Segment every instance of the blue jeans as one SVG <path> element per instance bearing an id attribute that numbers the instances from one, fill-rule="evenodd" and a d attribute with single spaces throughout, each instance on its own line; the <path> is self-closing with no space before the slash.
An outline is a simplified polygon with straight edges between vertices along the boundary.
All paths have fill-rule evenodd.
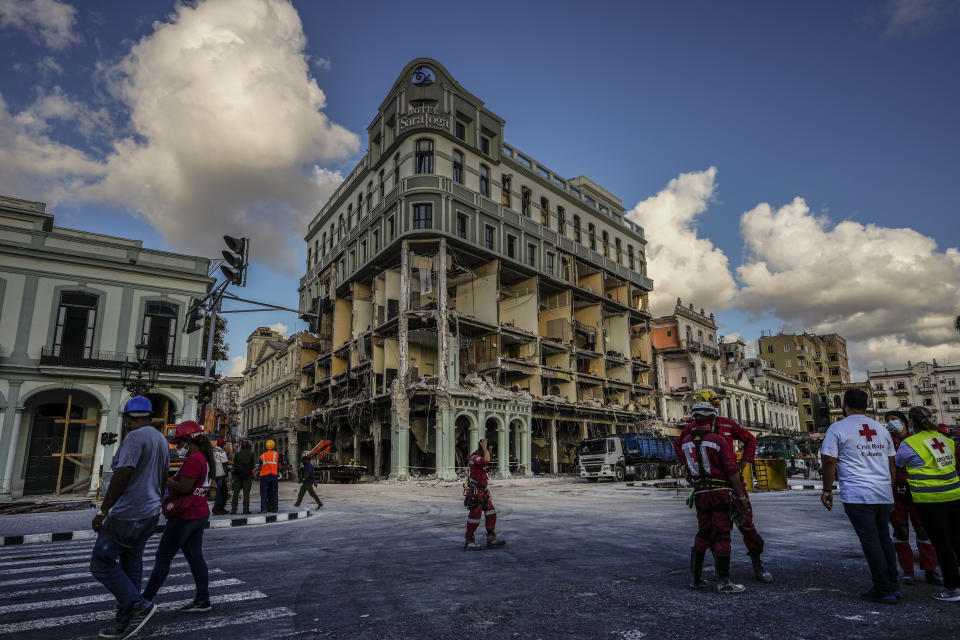
<path id="1" fill-rule="evenodd" d="M 899 590 L 897 562 L 895 551 L 889 532 L 889 519 L 893 509 L 893 504 L 870 504 L 844 503 L 843 507 L 858 536 L 872 575 L 874 587 L 886 595 Z"/>
<path id="2" fill-rule="evenodd" d="M 214 511 L 220 511 L 225 510 L 227 499 L 227 478 L 225 474 L 216 478 L 216 495 L 214 505 Z"/>
<path id="3" fill-rule="evenodd" d="M 209 601 L 208 567 L 202 551 L 202 541 L 204 529 L 209 519 L 209 515 L 201 518 L 187 520 L 180 518 L 173 518 L 167 521 L 157 549 L 154 567 L 147 585 L 143 593 L 143 597 L 152 600 L 156 595 L 168 575 L 172 561 L 177 551 L 182 550 L 193 575 L 196 588 L 196 601 Z"/>
<path id="4" fill-rule="evenodd" d="M 260 488 L 261 512 L 268 511 L 278 511 L 278 476 L 274 474 L 264 475 L 260 477 Z"/>
<path id="5" fill-rule="evenodd" d="M 148 539 L 155 531 L 159 519 L 159 515 L 139 520 L 121 520 L 111 517 L 107 517 L 94 545 L 90 566 L 91 574 L 109 590 L 117 599 L 119 607 L 116 622 L 121 625 L 127 624 L 133 611 L 148 607 L 151 603 L 149 598 L 143 597 L 140 592 L 142 577 L 142 561 L 143 551 Z"/>

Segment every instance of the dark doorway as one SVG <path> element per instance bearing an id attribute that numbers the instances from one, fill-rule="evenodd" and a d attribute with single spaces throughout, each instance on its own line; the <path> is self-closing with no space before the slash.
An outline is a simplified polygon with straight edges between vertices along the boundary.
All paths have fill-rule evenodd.
<path id="1" fill-rule="evenodd" d="M 62 450 L 65 424 L 61 421 L 66 415 L 67 403 L 49 403 L 37 407 L 34 411 L 33 422 L 27 455 L 24 494 L 48 494 L 56 492 L 60 462 L 57 456 Z M 69 430 L 66 446 L 67 451 L 72 452 L 79 451 L 81 428 L 75 427 Z M 69 461 L 64 461 L 63 477 L 72 479 L 76 472 L 76 465 Z M 70 410 L 70 420 L 82 420 L 84 411 L 83 407 L 74 405 Z"/>

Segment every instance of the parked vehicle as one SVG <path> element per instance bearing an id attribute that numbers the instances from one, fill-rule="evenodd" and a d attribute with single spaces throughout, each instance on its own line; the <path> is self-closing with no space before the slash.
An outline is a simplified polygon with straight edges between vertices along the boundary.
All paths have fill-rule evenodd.
<path id="1" fill-rule="evenodd" d="M 631 478 L 642 480 L 651 480 L 667 477 L 679 478 L 684 476 L 683 465 L 677 462 L 672 442 L 669 438 L 637 433 L 617 434 L 582 441 L 578 448 L 580 476 L 594 483 L 601 478 L 610 478 L 618 482 Z"/>
<path id="2" fill-rule="evenodd" d="M 805 456 L 792 438 L 785 436 L 762 436 L 757 439 L 757 458 L 767 458 L 782 459 L 786 461 L 788 478 L 791 475 L 801 475 L 805 478 L 809 478 L 812 472 L 818 467 L 815 457 L 810 455 Z"/>
<path id="3" fill-rule="evenodd" d="M 333 442 L 324 439 L 305 455 L 313 461 L 315 469 L 315 476 L 318 483 L 357 483 L 364 474 L 366 469 L 364 465 L 358 464 L 356 460 L 352 459 L 344 463 L 339 462 L 339 454 L 333 447 Z"/>

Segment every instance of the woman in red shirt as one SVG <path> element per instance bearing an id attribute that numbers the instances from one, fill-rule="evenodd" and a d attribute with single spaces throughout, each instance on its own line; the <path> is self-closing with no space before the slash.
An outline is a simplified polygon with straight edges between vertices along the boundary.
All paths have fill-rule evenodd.
<path id="1" fill-rule="evenodd" d="M 166 492 L 163 503 L 163 512 L 167 520 L 157 549 L 154 567 L 143 596 L 152 601 L 168 575 L 172 561 L 177 551 L 182 551 L 194 577 L 196 588 L 196 596 L 193 602 L 179 609 L 183 612 L 208 612 L 213 610 L 209 600 L 208 567 L 202 552 L 203 531 L 209 519 L 210 513 L 206 497 L 215 470 L 213 450 L 200 425 L 193 421 L 186 421 L 179 424 L 171 442 L 180 445 L 178 451 L 185 460 L 178 472 L 166 482 Z"/>

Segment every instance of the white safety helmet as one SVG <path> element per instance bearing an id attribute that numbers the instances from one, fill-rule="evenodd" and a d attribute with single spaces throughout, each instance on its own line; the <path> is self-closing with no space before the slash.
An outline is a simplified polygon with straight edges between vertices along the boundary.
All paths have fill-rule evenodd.
<path id="1" fill-rule="evenodd" d="M 693 404 L 692 413 L 693 417 L 715 417 L 718 413 L 716 408 L 711 403 L 703 401 Z"/>

